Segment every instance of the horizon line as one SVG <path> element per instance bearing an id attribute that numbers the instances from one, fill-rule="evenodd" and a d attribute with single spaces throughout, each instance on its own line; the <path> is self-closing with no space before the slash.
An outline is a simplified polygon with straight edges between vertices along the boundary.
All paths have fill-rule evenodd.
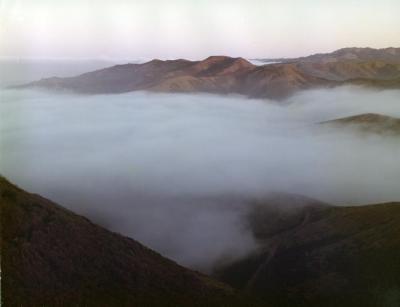
<path id="1" fill-rule="evenodd" d="M 178 60 L 201 61 L 206 59 L 210 57 L 221 56 L 233 58 L 242 58 L 248 60 L 265 60 L 288 59 L 302 58 L 304 57 L 321 54 L 327 54 L 335 52 L 340 50 L 347 49 L 370 49 L 377 50 L 396 49 L 400 49 L 400 47 L 395 47 L 391 46 L 379 48 L 369 47 L 370 46 L 364 47 L 353 46 L 351 47 L 344 47 L 340 48 L 330 51 L 310 53 L 306 55 L 302 55 L 295 57 L 278 57 L 246 57 L 229 55 L 221 54 L 215 54 L 199 58 L 187 57 L 188 58 L 182 57 L 147 57 L 143 56 L 133 57 L 116 57 L 103 55 L 99 56 L 92 57 L 88 56 L 76 56 L 78 57 L 70 56 L 30 56 L 0 55 L 0 61 L 27 61 L 31 60 L 44 61 L 42 60 L 51 61 L 97 61 L 112 62 L 116 63 L 119 62 L 124 61 L 124 63 L 134 62 L 135 64 L 139 64 L 149 62 L 155 60 L 167 61 L 170 60 Z"/>

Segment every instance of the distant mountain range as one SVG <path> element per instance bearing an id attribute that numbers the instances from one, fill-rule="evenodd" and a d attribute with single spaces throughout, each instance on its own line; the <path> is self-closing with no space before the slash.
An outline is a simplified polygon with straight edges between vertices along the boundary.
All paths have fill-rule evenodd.
<path id="1" fill-rule="evenodd" d="M 354 207 L 335 207 L 303 196 L 278 193 L 272 194 L 268 197 L 248 204 L 250 209 L 245 221 L 259 245 L 259 249 L 246 258 L 216 268 L 213 279 L 202 274 L 184 268 L 140 244 L 136 241 L 108 231 L 40 196 L 25 192 L 0 176 L 2 238 L 1 243 L 2 259 L 2 303 L 6 306 L 172 306 L 176 307 L 191 306 L 278 306 L 398 306 L 400 302 L 400 203 L 393 203 Z"/>
<path id="2" fill-rule="evenodd" d="M 369 48 L 363 48 L 351 47 L 349 48 L 342 48 L 330 53 L 319 53 L 304 57 L 292 58 L 284 58 L 262 59 L 257 59 L 258 61 L 269 62 L 273 61 L 289 63 L 290 62 L 302 62 L 323 63 L 343 61 L 382 61 L 382 62 L 398 64 L 400 63 L 400 48 L 394 48 L 392 47 L 379 49 Z"/>
<path id="3" fill-rule="evenodd" d="M 242 58 L 233 58 L 225 56 L 212 56 L 202 61 L 174 60 L 153 60 L 147 63 L 118 65 L 80 75 L 75 77 L 63 78 L 54 77 L 40 80 L 18 87 L 40 87 L 55 90 L 68 90 L 86 94 L 121 93 L 142 90 L 157 92 L 188 93 L 201 92 L 223 94 L 241 94 L 249 97 L 282 99 L 300 90 L 345 85 L 360 85 L 379 88 L 400 88 L 400 48 L 375 49 L 367 48 L 344 48 L 328 54 L 318 54 L 307 57 L 294 59 L 278 59 L 280 63 L 257 66 Z"/>

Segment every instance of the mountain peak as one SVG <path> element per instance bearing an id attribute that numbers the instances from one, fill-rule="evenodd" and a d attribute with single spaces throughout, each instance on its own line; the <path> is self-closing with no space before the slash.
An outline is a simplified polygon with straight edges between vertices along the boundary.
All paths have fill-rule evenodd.
<path id="1" fill-rule="evenodd" d="M 227 56 L 210 56 L 204 60 L 200 61 L 193 67 L 197 74 L 203 76 L 217 76 L 230 74 L 243 72 L 244 71 L 248 71 L 255 68 L 255 66 L 246 60 L 240 57 L 236 58 L 231 57 Z"/>
<path id="2" fill-rule="evenodd" d="M 400 48 L 375 49 L 369 48 L 343 48 L 331 53 L 323 54 L 316 54 L 301 58 L 293 59 L 280 59 L 280 63 L 261 66 L 254 65 L 244 58 L 219 55 L 210 56 L 200 61 L 191 61 L 182 59 L 170 60 L 155 59 L 146 63 L 115 66 L 73 77 L 42 80 L 19 86 L 20 87 L 41 87 L 59 90 L 71 90 L 84 93 L 117 93 L 141 90 L 172 92 L 202 92 L 226 94 L 231 93 L 241 94 L 251 97 L 281 99 L 289 96 L 299 90 L 315 88 L 326 86 L 339 86 L 345 84 L 355 84 L 372 87 L 383 88 L 400 88 Z"/>
<path id="3" fill-rule="evenodd" d="M 239 63 L 251 66 L 255 66 L 245 59 L 241 57 L 233 57 L 227 56 L 217 55 L 215 56 L 210 56 L 199 62 L 204 63 L 213 63 L 224 62 Z"/>

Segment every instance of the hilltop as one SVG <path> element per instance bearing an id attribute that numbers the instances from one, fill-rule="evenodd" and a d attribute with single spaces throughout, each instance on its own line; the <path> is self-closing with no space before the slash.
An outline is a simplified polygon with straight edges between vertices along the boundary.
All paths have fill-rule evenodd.
<path id="1" fill-rule="evenodd" d="M 301 58 L 283 60 L 279 63 L 260 66 L 254 65 L 242 58 L 234 58 L 226 56 L 212 56 L 200 61 L 191 61 L 182 59 L 165 61 L 159 60 L 154 60 L 141 64 L 130 64 L 118 65 L 73 77 L 63 78 L 54 77 L 40 80 L 18 87 L 38 87 L 56 90 L 66 90 L 89 94 L 120 93 L 142 90 L 156 92 L 185 93 L 193 93 L 202 92 L 220 94 L 238 94 L 250 97 L 282 99 L 291 95 L 300 90 L 353 84 L 383 88 L 400 88 L 400 62 L 399 49 L 390 48 L 384 51 L 373 49 L 368 51 L 351 48 L 336 51 L 330 54 L 317 55 Z"/>
<path id="2" fill-rule="evenodd" d="M 395 135 L 400 134 L 400 119 L 393 117 L 385 115 L 372 113 L 365 113 L 352 116 L 341 118 L 331 120 L 323 122 L 322 124 L 340 128 L 355 128 L 364 132 L 384 134 L 390 134 Z"/>

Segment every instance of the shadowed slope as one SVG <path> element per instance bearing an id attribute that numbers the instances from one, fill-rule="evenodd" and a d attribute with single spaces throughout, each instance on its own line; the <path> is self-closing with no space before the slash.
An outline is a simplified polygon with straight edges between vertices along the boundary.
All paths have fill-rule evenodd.
<path id="1" fill-rule="evenodd" d="M 0 177 L 2 240 L 1 244 L 2 256 L 2 301 L 5 306 L 192 306 L 221 305 L 221 299 L 228 300 L 232 293 L 230 288 L 205 276 L 182 267 L 133 240 L 108 231 L 38 195 L 27 193 Z"/>
<path id="2" fill-rule="evenodd" d="M 224 281 L 255 295 L 264 297 L 264 302 L 277 306 L 398 306 L 400 302 L 400 203 L 383 204 L 355 207 L 335 207 L 319 205 L 307 206 L 302 210 L 274 213 L 269 205 L 258 204 L 249 218 L 249 223 L 261 245 L 258 252 L 241 261 L 218 270 L 217 275 Z"/>
<path id="3" fill-rule="evenodd" d="M 398 306 L 400 299 L 400 203 L 393 203 L 355 207 L 333 207 L 321 202 L 301 196 L 276 193 L 250 204 L 251 209 L 247 217 L 248 225 L 261 246 L 258 251 L 242 260 L 219 268 L 216 275 L 222 280 L 243 291 L 238 297 L 230 288 L 203 275 L 186 269 L 154 252 L 133 240 L 108 231 L 73 213 L 37 195 L 25 192 L 0 177 L 2 236 L 2 302 L 8 306 L 245 306 Z"/>

